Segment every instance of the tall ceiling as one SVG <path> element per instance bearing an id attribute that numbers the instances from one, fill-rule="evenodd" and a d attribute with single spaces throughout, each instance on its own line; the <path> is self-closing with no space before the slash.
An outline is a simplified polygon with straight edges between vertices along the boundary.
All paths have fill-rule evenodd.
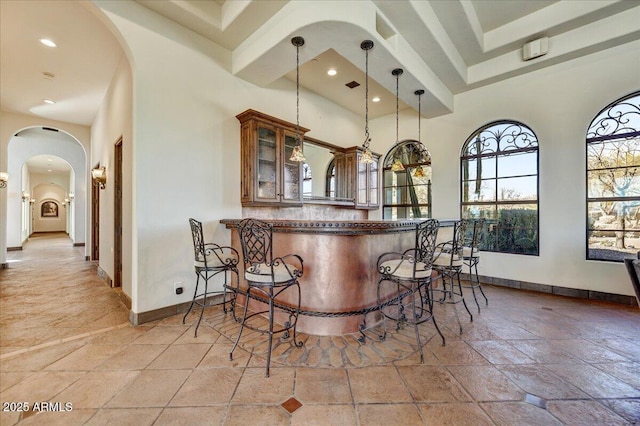
<path id="1" fill-rule="evenodd" d="M 426 89 L 421 110 L 425 116 L 432 117 L 451 111 L 455 94 L 640 39 L 640 0 L 452 0 L 294 1 L 280 0 L 217 1 L 189 0 L 136 0 L 137 4 L 151 10 L 228 49 L 232 58 L 231 73 L 264 87 L 281 77 L 295 81 L 295 49 L 288 40 L 295 35 L 302 35 L 307 42 L 300 50 L 300 78 L 302 86 L 358 114 L 363 114 L 364 54 L 359 45 L 364 36 L 375 40 L 375 47 L 370 52 L 370 97 L 379 96 L 381 101 L 370 106 L 370 117 L 392 113 L 396 107 L 394 68 L 403 68 L 404 72 L 397 82 L 400 88 L 400 110 L 409 106 L 417 109 L 416 89 Z M 48 0 L 13 1 L 1 0 L 0 5 L 0 107 L 5 110 L 90 126 L 124 51 L 95 13 L 95 7 L 87 2 Z M 281 23 L 328 4 L 342 25 L 331 20 L 301 24 L 297 32 L 274 38 Z M 529 61 L 522 59 L 523 44 L 548 36 L 549 54 Z M 49 49 L 37 41 L 42 37 L 52 38 L 59 45 Z M 351 90 L 344 85 L 353 80 L 361 85 Z M 332 77 L 326 73 L 328 67 L 336 68 L 338 74 Z M 54 105 L 43 104 L 44 98 L 56 100 Z M 370 29 L 357 29 L 359 22 Z"/>

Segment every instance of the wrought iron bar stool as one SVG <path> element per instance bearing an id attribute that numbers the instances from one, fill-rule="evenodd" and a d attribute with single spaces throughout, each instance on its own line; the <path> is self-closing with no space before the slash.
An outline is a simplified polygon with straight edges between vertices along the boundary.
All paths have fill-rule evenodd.
<path id="1" fill-rule="evenodd" d="M 301 292 L 298 280 L 303 274 L 303 259 L 294 253 L 279 257 L 273 257 L 273 230 L 271 224 L 255 219 L 248 218 L 241 221 L 238 226 L 238 231 L 242 248 L 244 267 L 244 276 L 247 286 L 244 306 L 239 333 L 229 355 L 231 360 L 245 328 L 268 335 L 268 345 L 266 369 L 266 377 L 269 377 L 271 355 L 273 344 L 273 338 L 275 334 L 282 333 L 281 339 L 292 338 L 292 343 L 297 347 L 302 347 L 303 343 L 296 341 L 296 327 L 300 310 Z M 293 289 L 295 298 L 294 305 L 276 299 L 288 289 Z M 249 323 L 249 319 L 267 313 L 268 328 L 255 324 Z M 289 317 L 282 326 L 274 326 L 274 317 L 277 309 Z M 267 304 L 267 309 L 258 308 L 256 312 L 249 313 L 249 302 L 252 298 L 255 302 Z"/>
<path id="2" fill-rule="evenodd" d="M 433 313 L 432 264 L 435 249 L 439 223 L 436 219 L 429 219 L 416 225 L 415 247 L 402 253 L 387 252 L 378 257 L 377 266 L 380 276 L 377 289 L 377 301 L 383 321 L 384 333 L 380 340 L 386 339 L 386 319 L 396 321 L 396 330 L 400 329 L 403 324 L 410 324 L 414 327 L 421 363 L 425 361 L 418 325 L 431 320 L 445 345 L 445 339 L 439 328 Z"/>
<path id="3" fill-rule="evenodd" d="M 235 273 L 238 279 L 238 271 L 237 266 L 239 262 L 238 252 L 234 248 L 223 246 L 213 243 L 205 243 L 203 235 L 202 223 L 190 217 L 189 221 L 192 235 L 194 251 L 194 261 L 195 271 L 197 278 L 193 298 L 182 320 L 184 325 L 187 316 L 195 305 L 201 306 L 201 311 L 195 328 L 194 337 L 197 337 L 197 333 L 204 311 L 205 307 L 223 304 L 223 311 L 227 313 L 227 288 L 231 291 L 232 295 L 229 301 L 235 319 L 235 312 L 236 288 L 231 286 L 228 277 L 230 273 Z M 223 290 L 209 290 L 209 280 L 220 273 L 224 274 Z M 214 303 L 207 303 L 207 299 L 212 296 L 223 294 L 222 302 Z M 204 289 L 200 290 L 200 279 L 204 280 Z"/>
<path id="4" fill-rule="evenodd" d="M 480 313 L 480 306 L 477 298 L 475 289 L 478 288 L 485 300 L 486 305 L 488 305 L 488 300 L 482 288 L 478 273 L 477 266 L 480 259 L 480 252 L 479 248 L 482 234 L 485 223 L 485 218 L 473 220 L 473 225 L 471 237 L 466 243 L 463 249 L 463 261 L 469 272 L 469 284 L 462 287 L 471 288 L 475 302 Z"/>
<path id="5" fill-rule="evenodd" d="M 438 244 L 435 251 L 433 263 L 433 268 L 441 274 L 442 278 L 442 291 L 443 295 L 439 302 L 453 304 L 455 316 L 459 326 L 460 333 L 462 333 L 462 328 L 457 309 L 457 304 L 462 302 L 470 317 L 470 321 L 473 321 L 473 317 L 465 301 L 461 285 L 460 274 L 464 265 L 463 258 L 463 250 L 467 225 L 467 220 L 461 219 L 455 223 L 454 227 L 452 240 Z"/>

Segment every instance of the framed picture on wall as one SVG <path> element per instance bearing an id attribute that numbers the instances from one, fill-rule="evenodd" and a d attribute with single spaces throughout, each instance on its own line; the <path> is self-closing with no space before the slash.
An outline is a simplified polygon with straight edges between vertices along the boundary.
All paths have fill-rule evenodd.
<path id="1" fill-rule="evenodd" d="M 58 217 L 58 212 L 59 206 L 57 205 L 59 204 L 54 201 L 46 201 L 41 204 L 41 217 Z"/>

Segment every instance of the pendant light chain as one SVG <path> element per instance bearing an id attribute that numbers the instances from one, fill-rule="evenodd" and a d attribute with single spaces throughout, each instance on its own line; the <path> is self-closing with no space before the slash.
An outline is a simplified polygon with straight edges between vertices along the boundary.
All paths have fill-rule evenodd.
<path id="1" fill-rule="evenodd" d="M 370 140 L 368 124 L 368 48 L 365 52 L 365 110 L 365 139 L 364 144 L 365 148 L 369 149 L 369 142 Z"/>
<path id="2" fill-rule="evenodd" d="M 361 43 L 360 48 L 365 51 L 365 138 L 363 144 L 363 148 L 364 150 L 361 156 L 360 155 L 359 163 L 366 164 L 370 164 L 374 162 L 373 156 L 371 152 L 369 147 L 370 139 L 368 123 L 368 109 L 369 111 L 368 102 L 369 93 L 368 74 L 368 51 L 373 48 L 374 44 L 372 40 L 366 40 Z"/>
<path id="3" fill-rule="evenodd" d="M 418 116 L 418 141 L 421 141 L 421 97 L 422 93 L 418 93 L 419 103 L 418 108 L 419 106 L 418 111 L 419 115 Z"/>
<path id="4" fill-rule="evenodd" d="M 403 69 L 401 68 L 397 68 L 392 71 L 392 75 L 396 77 L 396 143 L 399 142 L 399 78 L 403 73 Z"/>
<path id="5" fill-rule="evenodd" d="M 415 91 L 414 94 L 418 96 L 418 141 L 421 142 L 421 95 L 425 93 L 425 91 L 421 89 Z"/>
<path id="6" fill-rule="evenodd" d="M 296 106 L 296 144 L 298 144 L 300 140 L 299 131 L 299 88 L 300 84 L 299 83 L 299 55 L 300 45 L 296 43 L 296 101 L 297 99 Z"/>
<path id="7" fill-rule="evenodd" d="M 300 74 L 299 70 L 300 54 L 300 47 L 304 45 L 305 41 L 302 37 L 296 36 L 291 39 L 291 43 L 296 47 L 296 118 L 295 141 L 295 145 L 293 149 L 290 161 L 302 162 L 307 161 L 302 151 L 303 142 L 300 136 L 299 116 L 300 102 Z"/>

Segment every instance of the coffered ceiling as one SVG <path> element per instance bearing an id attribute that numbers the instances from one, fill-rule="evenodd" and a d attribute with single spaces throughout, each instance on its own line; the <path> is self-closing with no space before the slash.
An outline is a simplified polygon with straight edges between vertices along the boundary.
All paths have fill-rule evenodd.
<path id="1" fill-rule="evenodd" d="M 523 1 L 491 0 L 447 0 L 300 1 L 272 0 L 225 1 L 181 0 L 136 0 L 139 4 L 228 49 L 232 57 L 231 73 L 264 87 L 283 77 L 295 80 L 295 49 L 289 41 L 292 36 L 301 35 L 307 40 L 301 51 L 301 85 L 358 114 L 363 114 L 364 53 L 359 45 L 363 39 L 372 39 L 376 45 L 370 53 L 370 97 L 379 96 L 382 101 L 371 105 L 370 116 L 375 117 L 395 111 L 395 80 L 390 71 L 400 66 L 405 71 L 399 80 L 401 109 L 410 106 L 417 109 L 416 89 L 426 89 L 422 106 L 423 115 L 429 117 L 451 112 L 455 94 L 640 39 L 640 0 L 551 0 Z M 0 2 L 0 99 L 2 109 L 86 125 L 91 125 L 123 50 L 95 15 L 95 7 L 88 2 L 48 1 L 4 1 Z M 548 36 L 548 54 L 529 61 L 523 61 L 522 50 L 524 43 Z M 46 48 L 38 43 L 39 37 L 50 37 L 58 42 L 57 49 Z M 344 85 L 352 80 L 361 83 L 360 88 L 350 89 Z M 56 98 L 56 105 L 42 104 L 44 98 Z M 326 75 L 328 66 L 336 69 L 336 76 Z M 44 72 L 55 74 L 49 79 Z"/>

